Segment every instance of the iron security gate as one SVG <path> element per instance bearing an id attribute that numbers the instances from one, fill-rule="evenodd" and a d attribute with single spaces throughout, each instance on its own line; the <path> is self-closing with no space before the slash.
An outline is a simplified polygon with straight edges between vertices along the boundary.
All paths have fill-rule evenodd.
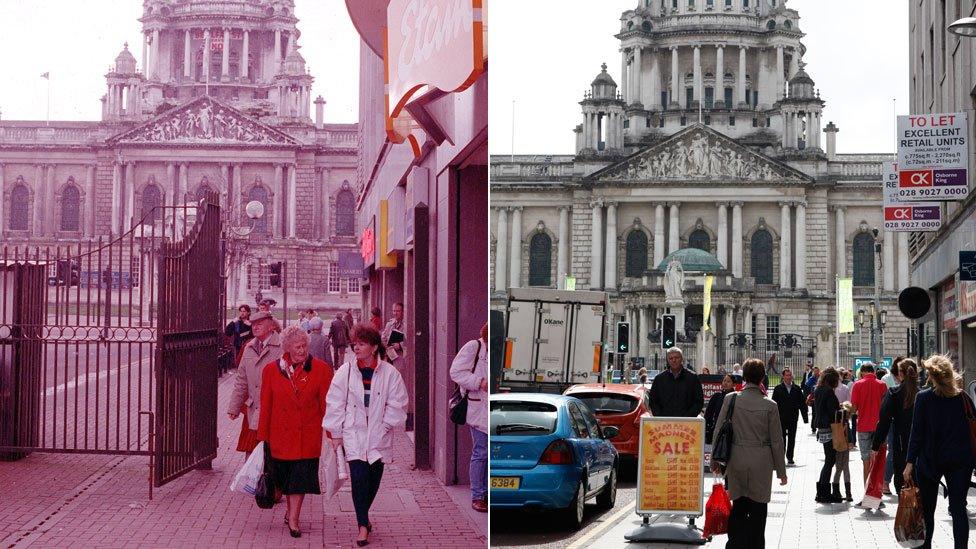
<path id="1" fill-rule="evenodd" d="M 766 338 L 758 338 L 746 333 L 738 333 L 719 340 L 719 351 L 725 353 L 724 363 L 730 365 L 734 363 L 742 364 L 747 358 L 759 358 L 765 362 L 769 374 L 781 374 L 784 369 L 790 369 L 795 376 L 802 376 L 808 357 L 808 353 L 812 348 L 811 341 L 797 334 L 780 334 Z"/>
<path id="2" fill-rule="evenodd" d="M 46 248 L 6 246 L 0 251 L 0 419 L 0 459 L 18 459 L 32 452 L 47 452 L 153 456 L 154 483 L 158 486 L 213 458 L 216 450 L 216 361 L 222 290 L 218 195 L 212 193 L 197 203 L 155 208 L 120 236 L 96 239 L 72 246 Z"/>

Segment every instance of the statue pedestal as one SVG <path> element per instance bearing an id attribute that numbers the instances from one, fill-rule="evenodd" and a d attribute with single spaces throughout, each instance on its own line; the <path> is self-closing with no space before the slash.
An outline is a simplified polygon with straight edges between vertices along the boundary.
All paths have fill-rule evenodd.
<path id="1" fill-rule="evenodd" d="M 685 332 L 684 330 L 685 324 L 685 305 L 682 299 L 666 299 L 665 306 L 668 314 L 674 314 L 676 322 L 676 331 L 684 337 Z"/>

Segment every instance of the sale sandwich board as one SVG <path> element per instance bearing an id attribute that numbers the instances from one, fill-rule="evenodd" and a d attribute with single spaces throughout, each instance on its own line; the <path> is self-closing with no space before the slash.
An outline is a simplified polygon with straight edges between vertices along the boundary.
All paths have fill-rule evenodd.
<path id="1" fill-rule="evenodd" d="M 945 114 L 929 114 L 897 116 L 898 176 L 898 199 L 902 201 L 960 201 L 968 196 L 968 121 L 966 113 L 949 113 Z"/>
<path id="2" fill-rule="evenodd" d="M 636 510 L 637 515 L 661 514 L 699 516 L 703 514 L 704 466 L 704 438 L 705 424 L 703 418 L 653 417 L 641 417 L 638 465 L 638 488 Z"/>
<path id="3" fill-rule="evenodd" d="M 883 171 L 883 208 L 884 230 L 894 232 L 910 232 L 937 231 L 942 227 L 942 208 L 939 202 L 917 202 L 905 201 L 900 198 L 899 179 L 897 164 L 885 164 Z"/>

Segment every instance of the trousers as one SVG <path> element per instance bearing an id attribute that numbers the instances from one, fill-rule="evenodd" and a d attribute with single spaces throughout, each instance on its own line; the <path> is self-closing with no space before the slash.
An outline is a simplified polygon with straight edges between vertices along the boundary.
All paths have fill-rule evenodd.
<path id="1" fill-rule="evenodd" d="M 792 422 L 787 422 L 782 425 L 782 433 L 786 447 L 786 456 L 789 461 L 793 461 L 797 429 L 797 420 L 793 420 Z"/>
<path id="2" fill-rule="evenodd" d="M 383 461 L 379 460 L 371 464 L 362 460 L 350 460 L 349 467 L 352 495 L 358 526 L 365 527 L 369 525 L 368 513 L 377 493 L 382 478 L 384 467 Z"/>
<path id="3" fill-rule="evenodd" d="M 487 495 L 488 457 L 488 435 L 473 427 L 469 426 L 471 433 L 473 445 L 469 467 L 469 477 L 471 485 L 471 489 L 472 501 L 485 499 Z"/>
<path id="4" fill-rule="evenodd" d="M 764 549 L 765 545 L 764 533 L 767 517 L 767 503 L 761 503 L 746 497 L 739 497 L 733 501 L 728 523 L 728 541 L 725 549 Z"/>
<path id="5" fill-rule="evenodd" d="M 946 472 L 941 476 L 945 478 L 948 491 L 949 511 L 952 518 L 952 524 L 954 544 L 955 549 L 964 549 L 968 547 L 969 523 L 966 510 L 967 496 L 972 469 L 964 468 Z M 938 498 L 939 478 L 930 478 L 916 472 L 915 476 L 918 482 L 919 492 L 924 515 L 925 529 L 925 542 L 921 547 L 925 549 L 930 549 L 934 530 L 934 516 Z"/>

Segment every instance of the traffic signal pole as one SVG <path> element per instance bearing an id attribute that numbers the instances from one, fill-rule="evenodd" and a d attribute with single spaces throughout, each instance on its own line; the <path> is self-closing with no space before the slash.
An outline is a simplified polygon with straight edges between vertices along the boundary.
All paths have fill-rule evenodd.
<path id="1" fill-rule="evenodd" d="M 282 276 L 283 303 L 284 313 L 284 320 L 283 322 L 284 326 L 288 326 L 288 272 L 287 261 L 281 262 Z"/>

